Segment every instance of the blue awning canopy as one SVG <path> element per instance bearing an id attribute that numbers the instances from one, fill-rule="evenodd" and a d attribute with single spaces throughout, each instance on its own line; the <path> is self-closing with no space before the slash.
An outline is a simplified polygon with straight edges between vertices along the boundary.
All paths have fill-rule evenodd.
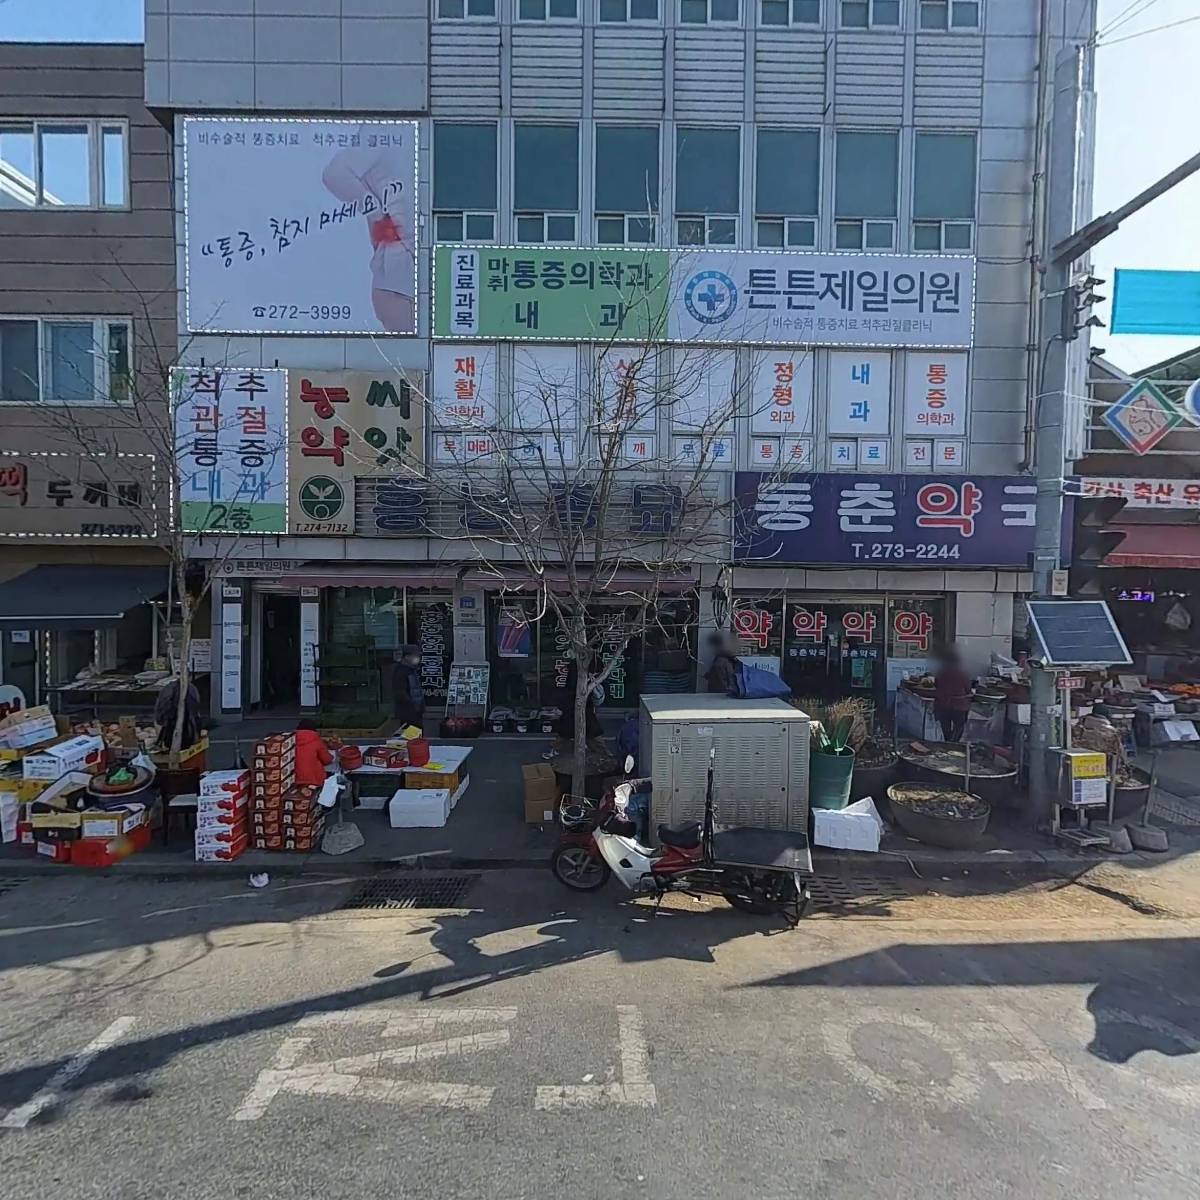
<path id="1" fill-rule="evenodd" d="M 167 566 L 98 566 L 83 564 L 49 564 L 35 567 L 21 575 L 0 584 L 0 628 L 85 630 L 110 627 L 117 624 L 128 611 L 161 595 L 167 590 L 168 570 Z"/>

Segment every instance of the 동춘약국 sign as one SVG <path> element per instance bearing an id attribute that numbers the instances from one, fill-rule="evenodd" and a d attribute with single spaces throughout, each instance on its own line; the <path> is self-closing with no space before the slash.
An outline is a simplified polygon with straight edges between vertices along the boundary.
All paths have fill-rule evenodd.
<path id="1" fill-rule="evenodd" d="M 973 329 L 974 260 L 969 257 L 674 249 L 562 248 L 441 246 L 435 249 L 434 336 L 449 339 L 670 341 L 692 344 L 736 344 L 969 348 Z"/>
<path id="2" fill-rule="evenodd" d="M 409 121 L 196 117 L 184 121 L 185 294 L 188 330 L 195 332 L 256 333 L 416 334 L 417 280 L 417 123 Z"/>
<path id="3" fill-rule="evenodd" d="M 739 471 L 735 477 L 734 558 L 742 561 L 828 564 L 1026 567 L 1034 542 L 1035 482 L 1017 476 L 917 476 L 845 473 L 781 475 Z"/>

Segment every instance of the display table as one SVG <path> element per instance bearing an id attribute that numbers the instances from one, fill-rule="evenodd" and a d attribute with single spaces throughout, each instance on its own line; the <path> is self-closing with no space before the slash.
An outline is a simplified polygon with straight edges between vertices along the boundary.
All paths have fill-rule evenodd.
<path id="1" fill-rule="evenodd" d="M 352 800 L 354 807 L 383 808 L 387 800 L 396 790 L 406 787 L 432 788 L 439 787 L 449 790 L 456 800 L 466 789 L 469 779 L 465 766 L 473 746 L 430 746 L 430 761 L 422 766 L 382 767 L 365 765 L 346 773 L 350 783 Z M 364 804 L 363 800 L 381 800 L 381 804 Z"/>

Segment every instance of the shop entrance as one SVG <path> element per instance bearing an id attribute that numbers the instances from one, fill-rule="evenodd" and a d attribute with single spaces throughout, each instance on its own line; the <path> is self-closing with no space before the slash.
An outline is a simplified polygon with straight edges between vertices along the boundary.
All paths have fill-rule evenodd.
<path id="1" fill-rule="evenodd" d="M 300 697 L 300 601 L 297 595 L 266 594 L 263 598 L 262 655 L 262 705 L 263 709 L 298 708 Z"/>
<path id="2" fill-rule="evenodd" d="M 6 630 L 1 633 L 3 659 L 0 663 L 0 682 L 20 690 L 28 707 L 38 703 L 40 698 L 38 671 L 38 632 L 34 630 Z"/>

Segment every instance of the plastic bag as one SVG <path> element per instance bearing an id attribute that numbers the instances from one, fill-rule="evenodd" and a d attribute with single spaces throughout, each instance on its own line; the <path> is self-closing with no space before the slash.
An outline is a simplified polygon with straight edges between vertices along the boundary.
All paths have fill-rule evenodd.
<path id="1" fill-rule="evenodd" d="M 1191 613 L 1177 600 L 1168 611 L 1164 618 L 1164 623 L 1169 629 L 1179 632 L 1187 631 L 1192 625 Z"/>
<path id="2" fill-rule="evenodd" d="M 131 761 L 131 765 L 145 770 L 149 771 L 152 779 L 157 775 L 157 768 L 151 757 L 142 750 Z"/>

